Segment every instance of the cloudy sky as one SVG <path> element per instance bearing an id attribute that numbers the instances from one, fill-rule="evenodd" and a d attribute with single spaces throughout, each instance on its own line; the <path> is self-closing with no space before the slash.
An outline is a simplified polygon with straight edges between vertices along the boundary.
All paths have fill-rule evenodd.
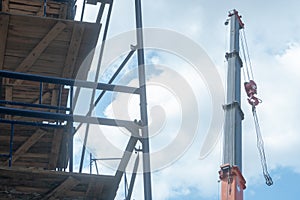
<path id="1" fill-rule="evenodd" d="M 243 91 L 242 108 L 245 114 L 245 119 L 243 123 L 243 174 L 247 182 L 244 199 L 251 199 L 262 200 L 269 199 L 280 200 L 284 198 L 291 200 L 297 199 L 298 181 L 300 177 L 300 161 L 299 157 L 300 147 L 298 100 L 300 93 L 298 89 L 300 74 L 300 21 L 299 12 L 300 2 L 295 0 L 281 1 L 261 1 L 255 0 L 249 1 L 191 0 L 187 1 L 171 0 L 142 1 L 144 27 L 152 27 L 170 30 L 183 35 L 199 45 L 205 51 L 217 70 L 225 88 L 226 72 L 226 64 L 224 55 L 228 48 L 228 27 L 224 26 L 229 10 L 237 9 L 241 15 L 244 23 L 255 80 L 258 85 L 258 96 L 264 101 L 257 109 L 260 124 L 265 144 L 265 148 L 269 170 L 274 182 L 273 186 L 269 187 L 265 185 L 256 144 L 255 129 L 250 109 Z M 213 200 L 220 199 L 219 194 L 218 171 L 222 161 L 222 142 L 220 138 L 211 153 L 204 159 L 199 159 L 200 151 L 212 117 L 212 92 L 205 85 L 205 77 L 195 77 L 189 62 L 176 55 L 159 51 L 149 50 L 146 55 L 146 63 L 151 65 L 148 79 L 149 83 L 148 96 L 150 115 L 160 116 L 165 123 L 160 125 L 164 131 L 158 130 L 154 123 L 159 123 L 156 117 L 149 116 L 152 127 L 158 134 L 153 133 L 151 144 L 153 151 L 159 151 L 175 140 L 176 136 L 172 135 L 179 128 L 175 125 L 184 122 L 185 113 L 189 113 L 192 121 L 196 112 L 199 123 L 196 132 L 187 148 L 182 148 L 179 156 L 152 174 L 152 181 L 153 199 L 158 200 L 202 200 Z M 133 30 L 135 25 L 134 16 L 134 0 L 115 0 L 110 26 L 109 40 L 127 31 Z M 115 116 L 113 109 L 118 107 L 113 105 L 123 98 L 127 101 L 130 108 L 128 114 L 130 119 L 139 118 L 138 111 L 132 107 L 139 104 L 135 97 L 110 96 L 111 101 L 107 100 L 102 107 L 100 113 L 107 116 Z M 161 87 L 162 80 L 175 80 L 167 76 L 166 68 L 159 65 L 172 67 L 187 82 L 180 87 L 187 92 L 178 94 L 172 87 L 165 84 Z M 135 61 L 131 61 L 123 74 L 125 78 L 117 80 L 121 83 L 136 85 L 136 77 L 130 73 L 134 68 Z M 138 175 L 132 199 L 143 199 L 142 176 Z M 193 98 L 197 101 L 196 108 L 182 105 L 181 97 L 192 94 L 196 95 Z M 117 146 L 124 141 L 116 136 L 105 135 Z M 90 6 L 85 20 L 89 20 L 95 11 Z M 122 200 L 124 193 L 121 185 L 117 198 Z M 91 144 L 95 154 L 100 150 Z M 190 102 L 185 103 L 189 105 L 195 105 Z M 133 43 L 129 41 L 128 46 Z"/>

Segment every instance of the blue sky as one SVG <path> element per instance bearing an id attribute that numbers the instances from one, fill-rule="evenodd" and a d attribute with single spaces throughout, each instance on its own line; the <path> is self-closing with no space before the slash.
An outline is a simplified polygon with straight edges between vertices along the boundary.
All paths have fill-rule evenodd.
<path id="1" fill-rule="evenodd" d="M 264 101 L 257 109 L 263 136 L 265 141 L 265 149 L 270 173 L 274 181 L 274 185 L 270 187 L 265 185 L 256 147 L 256 139 L 252 116 L 244 94 L 242 106 L 245 116 L 243 123 L 243 173 L 247 183 L 244 199 L 266 200 L 264 199 L 282 200 L 283 198 L 291 200 L 297 199 L 297 189 L 300 176 L 300 162 L 299 158 L 300 146 L 298 99 L 300 95 L 299 85 L 300 71 L 300 19 L 299 12 L 300 2 L 295 0 L 284 1 L 228 0 L 191 0 L 187 1 L 171 0 L 161 0 L 159 1 L 142 1 L 144 26 L 149 27 L 163 28 L 178 32 L 188 37 L 203 48 L 215 65 L 224 81 L 226 77 L 226 64 L 224 60 L 224 55 L 227 50 L 228 38 L 228 29 L 224 25 L 229 10 L 237 9 L 242 16 L 244 23 L 255 79 L 258 85 L 258 96 Z M 220 140 L 209 156 L 203 160 L 199 160 L 199 153 L 211 115 L 209 96 L 206 89 L 201 81 L 199 88 L 200 94 L 199 109 L 201 124 L 199 133 L 189 148 L 182 157 L 167 167 L 153 173 L 152 179 L 154 200 L 191 200 L 196 199 L 214 200 L 219 198 L 218 170 L 221 163 L 221 144 Z M 109 38 L 134 28 L 134 0 L 115 0 L 109 34 Z M 162 56 L 157 55 L 147 57 L 151 62 L 176 66 L 180 71 L 180 60 L 176 65 L 172 56 Z M 134 191 L 133 198 L 142 200 L 142 178 L 140 175 L 137 180 L 137 186 Z M 122 198 L 122 191 L 120 191 L 118 198 Z M 154 93 L 150 98 L 157 98 Z M 90 16 L 95 13 L 89 12 Z"/>

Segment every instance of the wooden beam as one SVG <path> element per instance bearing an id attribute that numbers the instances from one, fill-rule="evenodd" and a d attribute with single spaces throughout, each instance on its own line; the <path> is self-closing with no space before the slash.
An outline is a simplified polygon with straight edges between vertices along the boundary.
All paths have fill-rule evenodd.
<path id="1" fill-rule="evenodd" d="M 25 72 L 29 70 L 31 66 L 32 66 L 42 53 L 54 39 L 58 36 L 61 31 L 65 29 L 66 26 L 67 25 L 61 22 L 57 22 L 54 26 L 42 40 L 36 46 L 29 54 L 21 63 L 16 69 L 15 71 L 18 72 Z M 24 81 L 20 80 L 16 80 L 14 83 L 20 84 Z"/>
<path id="2" fill-rule="evenodd" d="M 42 102 L 45 101 L 45 100 L 50 98 L 51 94 L 51 93 L 52 92 L 48 91 L 44 93 L 43 92 L 42 98 Z M 34 104 L 39 104 L 39 98 L 35 100 L 31 103 Z"/>
<path id="3" fill-rule="evenodd" d="M 19 4 L 14 3 L 10 2 L 9 8 L 10 6 L 10 12 L 14 11 L 15 12 L 22 11 L 29 12 L 33 14 L 37 14 L 35 13 L 39 10 L 40 6 L 29 5 Z"/>
<path id="4" fill-rule="evenodd" d="M 98 183 L 94 180 L 93 180 L 89 182 L 88 187 L 86 193 L 86 197 L 89 199 L 96 199 L 102 196 L 103 188 L 103 184 L 99 183 Z"/>
<path id="5" fill-rule="evenodd" d="M 5 55 L 6 43 L 8 31 L 9 19 L 9 15 L 5 14 L 1 14 L 0 17 L 0 39 L 1 43 L 0 48 L 0 70 L 4 69 L 3 68 Z"/>
<path id="6" fill-rule="evenodd" d="M 6 85 L 5 88 L 5 100 L 8 101 L 12 101 L 13 99 L 13 89 L 12 85 Z"/>
<path id="7" fill-rule="evenodd" d="M 80 183 L 80 181 L 76 179 L 71 176 L 70 175 L 67 179 L 54 189 L 47 194 L 42 200 L 54 200 L 59 199 L 64 196 L 64 194 L 71 190 L 73 188 Z"/>
<path id="8" fill-rule="evenodd" d="M 58 106 L 58 102 L 59 90 L 53 89 L 52 92 L 51 103 L 50 101 L 51 105 L 52 106 Z M 50 112 L 54 112 L 57 110 L 53 109 L 51 110 L 50 111 Z"/>
<path id="9" fill-rule="evenodd" d="M 2 11 L 5 12 L 9 12 L 9 0 L 2 0 Z"/>
<path id="10" fill-rule="evenodd" d="M 38 6 L 44 3 L 40 1 L 25 0 L 10 0 L 12 4 L 13 3 L 22 4 L 34 6 Z"/>
<path id="11" fill-rule="evenodd" d="M 13 89 L 12 85 L 5 85 L 5 100 L 8 101 L 12 101 L 13 99 Z M 5 115 L 5 119 L 12 119 L 12 116 L 10 115 Z M 8 104 L 7 107 L 9 107 Z"/>
<path id="12" fill-rule="evenodd" d="M 78 24 L 76 23 L 73 27 L 72 37 L 70 43 L 67 55 L 64 66 L 62 77 L 73 77 L 73 74 L 77 57 L 78 57 L 78 53 L 80 48 L 81 43 L 85 27 L 84 28 L 84 24 Z"/>
<path id="13" fill-rule="evenodd" d="M 30 137 L 29 137 L 27 141 L 17 149 L 13 155 L 12 160 L 12 164 L 25 153 L 29 150 L 29 148 L 33 146 L 40 138 L 44 136 L 47 132 L 41 129 L 39 129 Z M 9 161 L 7 160 L 5 164 L 7 165 Z"/>
<path id="14" fill-rule="evenodd" d="M 54 89 L 57 85 L 56 84 L 48 83 L 48 88 L 50 89 Z"/>
<path id="15" fill-rule="evenodd" d="M 52 105 L 50 106 L 58 106 L 58 100 L 59 90 L 54 88 L 56 88 L 56 85 L 54 84 L 48 84 L 48 89 L 52 90 L 51 100 L 50 104 Z M 54 112 L 57 110 L 53 109 L 51 110 L 50 111 L 50 112 Z"/>
<path id="16" fill-rule="evenodd" d="M 45 101 L 45 100 L 50 98 L 51 94 L 51 92 L 49 91 L 45 92 L 44 92 L 42 96 L 42 102 Z M 39 104 L 39 98 L 35 99 L 35 100 L 30 103 L 32 104 Z M 24 106 L 23 108 L 25 108 Z"/>
<path id="17" fill-rule="evenodd" d="M 55 169 L 57 167 L 57 163 L 59 155 L 61 143 L 62 143 L 63 131 L 62 129 L 55 129 L 53 135 L 53 137 L 51 151 L 48 167 L 48 169 Z"/>
<path id="18" fill-rule="evenodd" d="M 64 3 L 62 3 L 60 7 L 59 14 L 59 18 L 64 19 L 68 18 L 67 17 L 67 13 L 68 9 L 66 4 Z"/>
<path id="19" fill-rule="evenodd" d="M 42 16 L 40 17 L 44 16 L 44 4 L 41 4 L 41 5 L 37 13 L 35 14 L 38 16 Z"/>

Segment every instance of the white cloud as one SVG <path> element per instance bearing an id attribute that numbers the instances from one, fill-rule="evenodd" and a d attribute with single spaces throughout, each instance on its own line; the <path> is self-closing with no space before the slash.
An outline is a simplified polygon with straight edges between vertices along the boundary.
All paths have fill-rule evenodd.
<path id="1" fill-rule="evenodd" d="M 148 81 L 148 106 L 150 122 L 160 116 L 153 116 L 150 109 L 158 105 L 163 109 L 166 116 L 165 120 L 165 124 L 162 128 L 163 130 L 151 138 L 151 152 L 158 152 L 172 142 L 178 131 L 177 127 L 180 123 L 181 112 L 186 112 L 190 113 L 190 121 L 197 120 L 200 115 L 204 120 L 200 120 L 200 124 L 198 128 L 198 137 L 192 144 L 192 146 L 182 157 L 161 170 L 153 173 L 153 191 L 154 199 L 163 200 L 182 195 L 189 195 L 192 189 L 203 196 L 208 197 L 215 195 L 219 184 L 217 183 L 219 166 L 221 162 L 218 147 L 209 158 L 202 160 L 198 159 L 202 142 L 208 127 L 210 116 L 209 112 L 210 108 L 210 97 L 204 84 L 199 82 L 201 77 L 196 78 L 194 73 L 191 77 L 190 71 L 181 70 L 181 72 L 190 78 L 188 82 L 193 84 L 190 85 L 193 91 L 197 93 L 197 100 L 202 103 L 198 109 L 205 112 L 200 112 L 198 117 L 191 114 L 198 108 L 194 104 L 190 103 L 190 107 L 186 110 L 181 111 L 176 108 L 182 106 L 178 101 L 183 99 L 188 100 L 192 97 L 187 88 L 183 87 L 183 83 L 178 82 L 174 76 L 169 76 L 168 72 L 164 72 L 156 77 L 151 77 Z M 111 105 L 107 107 L 106 113 L 110 118 L 112 115 L 112 107 L 121 109 L 126 106 L 126 102 L 128 102 L 128 97 L 121 94 L 113 101 Z M 162 84 L 162 79 L 167 82 L 177 81 L 177 87 L 181 88 L 181 94 L 175 93 L 169 93 L 167 85 Z M 172 156 L 171 154 L 165 155 L 160 154 L 152 156 L 152 167 L 154 168 L 165 160 Z M 141 175 L 136 183 L 134 194 L 135 198 L 141 198 L 143 195 Z M 138 104 L 134 103 L 129 105 L 127 113 L 134 113 L 138 112 Z M 182 153 L 185 149 L 180 150 L 180 144 L 178 144 L 177 149 L 172 150 L 174 154 Z M 151 130 L 153 130 L 152 124 L 150 123 L 150 135 L 152 135 Z M 183 65 L 185 70 L 191 66 Z M 178 100 L 172 96 L 177 95 Z M 191 135 L 187 131 L 186 136 Z M 116 139 L 115 135 L 110 138 Z M 173 92 L 174 87 L 170 89 Z M 120 105 L 121 107 L 116 107 L 116 105 Z M 122 190 L 119 195 L 122 195 Z M 175 65 L 168 65 L 173 67 Z"/>
<path id="2" fill-rule="evenodd" d="M 298 111 L 300 93 L 299 89 L 300 61 L 299 57 L 300 51 L 299 18 L 298 13 L 299 3 L 294 0 L 289 3 L 278 1 L 272 3 L 259 1 L 245 1 L 221 3 L 215 0 L 209 1 L 193 1 L 187 2 L 165 0 L 167 1 L 143 1 L 144 9 L 144 26 L 149 27 L 162 27 L 172 29 L 185 34 L 201 44 L 220 69 L 226 68 L 223 63 L 225 51 L 229 51 L 225 47 L 226 30 L 223 26 L 228 10 L 236 7 L 240 12 L 246 25 L 246 32 L 256 79 L 258 86 L 258 96 L 263 99 L 263 103 L 257 109 L 265 143 L 266 157 L 272 173 L 279 167 L 291 168 L 296 172 L 300 173 L 300 164 L 298 152 L 300 152 L 300 138 L 298 133 L 300 129 L 298 120 L 300 115 Z M 200 194 L 208 199 L 217 194 L 217 183 L 220 160 L 219 144 L 208 158 L 202 161 L 198 160 L 201 142 L 204 136 L 200 135 L 192 146 L 181 159 L 167 168 L 153 174 L 153 194 L 155 200 L 165 200 L 180 195 L 190 194 L 191 188 L 195 188 Z M 244 160 L 243 171 L 249 188 L 257 183 L 264 183 L 258 153 L 256 147 L 255 129 L 250 111 L 243 95 L 243 109 L 245 113 L 243 140 L 244 144 L 243 155 Z M 110 33 L 114 35 L 134 28 L 134 20 L 133 1 L 116 1 L 111 23 Z M 139 177 L 136 183 L 134 198 L 138 199 L 142 198 L 142 176 Z M 202 109 L 207 113 L 200 112 L 202 120 L 207 120 L 209 110 Z M 203 105 L 208 102 L 200 96 L 196 98 Z M 153 63 L 159 64 L 160 58 L 155 57 Z M 273 179 L 277 180 L 281 177 L 276 173 Z M 192 88 L 202 90 L 205 86 L 198 88 Z M 116 144 L 122 143 L 121 138 Z M 249 192 L 254 196 L 255 191 Z M 206 131 L 207 127 L 200 130 Z M 121 190 L 119 195 L 121 199 Z"/>

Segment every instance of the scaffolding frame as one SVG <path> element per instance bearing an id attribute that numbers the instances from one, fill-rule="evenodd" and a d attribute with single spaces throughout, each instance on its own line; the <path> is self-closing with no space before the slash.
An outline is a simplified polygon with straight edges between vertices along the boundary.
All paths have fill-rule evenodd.
<path id="1" fill-rule="evenodd" d="M 108 30 L 113 1 L 103 0 L 98 0 L 101 4 L 96 22 L 100 23 L 105 5 L 108 4 L 109 8 L 102 40 L 98 66 L 96 76 L 94 82 L 37 75 L 32 74 L 0 70 L 0 78 L 7 78 L 30 81 L 39 83 L 39 103 L 28 103 L 5 100 L 0 100 L 0 114 L 12 116 L 19 116 L 31 118 L 37 118 L 53 120 L 56 121 L 51 123 L 29 121 L 25 121 L 9 119 L 0 119 L 0 123 L 10 124 L 11 128 L 10 145 L 9 154 L 0 154 L 0 156 L 9 158 L 9 167 L 13 166 L 11 162 L 13 158 L 12 150 L 14 133 L 14 125 L 17 124 L 42 127 L 61 127 L 65 125 L 68 127 L 69 141 L 69 172 L 73 172 L 73 139 L 74 135 L 81 125 L 74 129 L 74 122 L 78 122 L 81 124 L 95 124 L 126 128 L 131 134 L 131 135 L 114 177 L 114 185 L 111 192 L 118 188 L 132 154 L 138 141 L 142 143 L 143 165 L 144 191 L 144 200 L 152 200 L 150 157 L 147 108 L 145 66 L 145 59 L 143 41 L 142 11 L 141 0 L 135 0 L 136 32 L 137 43 L 134 49 L 130 50 L 124 60 L 111 78 L 108 83 L 102 83 L 98 82 L 101 62 Z M 106 91 L 127 93 L 139 95 L 140 99 L 140 113 L 141 119 L 137 122 L 124 120 L 103 118 L 99 117 L 92 117 L 91 113 L 104 95 Z M 112 84 L 127 63 L 132 57 L 137 52 L 137 57 L 139 86 L 138 88 Z M 61 98 L 62 88 L 69 87 L 69 105 L 65 106 L 58 105 L 56 106 L 42 104 L 42 97 L 43 85 L 48 83 L 59 85 L 59 98 Z M 80 91 L 80 88 L 88 88 L 93 90 L 90 107 L 90 111 L 85 115 L 73 115 L 73 109 L 77 102 Z M 130 200 L 132 193 L 136 176 L 137 169 L 139 161 L 136 160 L 132 175 L 128 192 L 126 195 L 126 200 Z M 84 159 L 88 129 L 87 129 L 84 141 L 79 173 L 81 172 Z M 55 110 L 55 112 L 32 110 L 32 108 L 47 109 Z M 102 91 L 95 101 L 96 90 Z M 22 106 L 27 108 L 19 108 L 7 107 L 7 105 L 14 106 Z M 112 192 L 109 199 L 113 199 L 115 194 Z M 84 12 L 83 10 L 81 20 L 82 20 Z M 76 86 L 76 91 L 73 90 Z"/>

